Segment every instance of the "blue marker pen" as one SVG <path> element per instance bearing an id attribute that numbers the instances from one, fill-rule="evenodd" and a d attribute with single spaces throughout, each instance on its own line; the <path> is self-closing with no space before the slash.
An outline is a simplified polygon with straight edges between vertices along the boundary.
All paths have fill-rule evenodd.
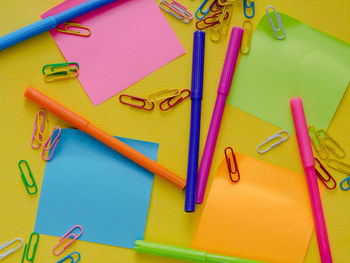
<path id="1" fill-rule="evenodd" d="M 48 17 L 39 21 L 8 34 L 4 36 L 0 37 L 0 51 L 42 33 L 50 30 L 63 23 L 80 16 L 91 11 L 108 4 L 113 2 L 117 0 L 90 0 L 60 13 L 56 15 Z"/>
<path id="2" fill-rule="evenodd" d="M 192 75 L 191 98 L 192 102 L 191 107 L 191 118 L 190 131 L 189 148 L 188 161 L 187 180 L 186 187 L 185 210 L 187 212 L 193 212 L 195 208 L 196 183 L 198 170 L 198 159 L 200 136 L 201 105 L 203 90 L 203 79 L 204 61 L 205 39 L 205 32 L 201 31 L 195 31 L 194 34 L 193 53 L 192 70 Z"/>

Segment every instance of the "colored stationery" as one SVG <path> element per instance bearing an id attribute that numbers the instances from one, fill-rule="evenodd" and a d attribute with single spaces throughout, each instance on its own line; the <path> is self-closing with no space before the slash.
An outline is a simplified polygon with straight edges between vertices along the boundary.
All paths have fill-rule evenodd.
<path id="1" fill-rule="evenodd" d="M 61 139 L 55 151 L 55 158 L 46 164 L 41 193 L 35 223 L 35 231 L 44 234 L 58 237 L 62 237 L 73 225 L 82 225 L 84 232 L 76 242 L 80 240 L 122 247 L 133 248 L 136 240 L 143 238 L 148 212 L 153 181 L 153 175 L 149 172 L 85 133 L 75 129 L 62 129 Z M 157 160 L 158 144 L 154 143 L 122 138 L 118 139 L 147 156 L 153 160 Z M 73 237 L 72 233 L 61 246 L 66 244 Z M 81 231 L 77 228 L 73 231 L 77 237 Z M 58 240 L 52 244 L 57 244 Z M 61 250 L 57 247 L 56 251 Z"/>
<path id="2" fill-rule="evenodd" d="M 116 0 L 90 0 L 88 1 L 84 1 L 80 4 L 64 11 L 48 17 L 18 30 L 8 34 L 0 38 L 0 51 L 18 43 L 47 31 L 55 28 L 59 25 L 65 22 L 85 14 L 91 11 L 106 5 L 115 1 Z"/>
<path id="3" fill-rule="evenodd" d="M 301 98 L 292 98 L 290 101 L 291 108 L 295 127 L 296 134 L 298 141 L 300 153 L 302 161 L 306 176 L 309 193 L 313 214 L 317 238 L 319 247 L 320 255 L 322 263 L 331 263 L 332 259 L 325 221 L 323 211 L 315 169 L 315 163 L 310 140 L 307 126 L 305 116 L 303 105 Z"/>
<path id="4" fill-rule="evenodd" d="M 202 98 L 203 94 L 203 80 L 204 62 L 205 40 L 205 32 L 201 31 L 195 31 L 194 34 L 193 47 L 192 70 L 191 100 L 192 101 L 191 108 L 191 119 L 190 128 L 189 149 L 188 158 L 187 177 L 186 186 L 185 209 L 186 212 L 191 212 L 195 210 L 196 182 L 197 178 L 198 166 L 198 160 L 200 136 L 201 107 Z"/>
<path id="5" fill-rule="evenodd" d="M 151 242 L 138 240 L 135 242 L 135 246 L 134 250 L 138 252 L 144 253 L 176 259 L 191 261 L 195 262 L 218 263 L 218 262 L 223 263 L 263 263 L 260 261 L 240 258 L 236 258 L 222 255 L 213 254 L 202 251 L 191 249 L 174 246 L 162 244 Z"/>
<path id="6" fill-rule="evenodd" d="M 155 174 L 156 174 L 172 183 L 182 190 L 185 186 L 185 180 L 182 178 L 163 167 L 154 161 L 136 150 L 110 135 L 93 125 L 83 118 L 40 92 L 30 87 L 25 92 L 25 96 L 29 99 L 71 124 L 75 127 L 95 138 L 136 163 Z"/>
<path id="7" fill-rule="evenodd" d="M 185 53 L 184 49 L 161 11 L 153 0 L 119 0 L 109 5 L 77 18 L 73 21 L 90 28 L 92 32 L 89 37 L 79 37 L 61 33 L 56 30 L 49 31 L 66 60 L 79 62 L 80 66 L 78 80 L 92 102 L 95 106 L 105 101 Z M 87 0 L 67 0 L 42 15 L 43 18 L 54 15 L 79 4 Z"/>
<path id="8" fill-rule="evenodd" d="M 243 29 L 235 26 L 232 30 L 231 35 L 223 68 L 219 86 L 217 93 L 217 97 L 211 121 L 203 154 L 199 170 L 197 184 L 196 203 L 202 203 L 204 195 L 208 177 L 211 165 L 221 121 L 227 97 L 229 93 L 238 55 L 239 53 L 242 37 Z"/>
<path id="9" fill-rule="evenodd" d="M 296 96 L 302 97 L 305 104 L 305 110 L 309 113 L 309 117 L 315 127 L 326 130 L 332 120 L 349 82 L 350 62 L 350 45 L 305 24 L 287 15 L 279 13 L 280 18 L 285 28 L 286 36 L 283 40 L 277 39 L 267 16 L 263 16 L 253 34 L 251 45 L 251 51 L 248 56 L 243 56 L 236 70 L 236 76 L 232 83 L 234 91 L 229 94 L 227 102 L 232 105 L 280 128 L 290 131 L 294 130 L 292 117 L 290 111 L 285 102 Z M 279 23 L 274 21 L 277 28 Z"/>
<path id="10" fill-rule="evenodd" d="M 310 207 L 306 182 L 302 175 L 242 154 L 235 151 L 236 162 L 240 175 L 240 181 L 234 184 L 230 178 L 225 157 L 223 158 L 216 172 L 197 227 L 191 247 L 213 253 L 274 263 L 303 263 L 309 244 L 313 229 L 312 211 Z"/>

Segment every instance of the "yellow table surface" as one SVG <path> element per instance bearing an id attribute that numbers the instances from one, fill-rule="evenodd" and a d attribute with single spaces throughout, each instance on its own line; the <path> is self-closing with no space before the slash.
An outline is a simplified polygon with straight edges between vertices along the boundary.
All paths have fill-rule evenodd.
<path id="1" fill-rule="evenodd" d="M 45 33 L 0 52 L 0 114 L 1 118 L 0 135 L 1 146 L 0 155 L 0 244 L 18 237 L 27 241 L 34 228 L 39 195 L 29 197 L 24 188 L 17 165 L 20 159 L 26 159 L 30 164 L 40 190 L 46 163 L 41 160 L 41 153 L 32 149 L 30 143 L 35 115 L 39 108 L 24 98 L 23 93 L 26 87 L 33 86 L 85 117 L 98 126 L 115 135 L 160 143 L 158 162 L 186 178 L 190 112 L 190 99 L 168 112 L 153 111 L 147 112 L 128 107 L 119 103 L 116 96 L 97 107 L 93 106 L 77 80 L 70 80 L 47 84 L 43 81 L 41 68 L 44 64 L 65 62 L 49 33 Z M 227 105 L 225 111 L 211 171 L 209 183 L 223 155 L 224 148 L 230 146 L 240 152 L 303 174 L 296 140 L 294 136 L 281 146 L 264 155 L 259 155 L 256 150 L 256 146 L 279 129 L 240 110 Z M 201 205 L 194 214 L 183 212 L 185 194 L 161 179 L 155 177 L 145 235 L 145 240 L 189 247 L 201 212 Z M 304 0 L 256 0 L 256 14 L 252 21 L 255 27 L 264 14 L 266 6 L 272 4 L 279 10 L 327 33 L 350 43 L 350 1 Z M 188 53 L 179 58 L 127 89 L 128 94 L 141 95 L 168 87 L 190 88 L 191 78 L 193 21 L 190 25 L 181 23 L 165 13 L 167 19 Z M 328 231 L 334 262 L 349 262 L 350 238 L 348 227 L 350 216 L 350 192 L 344 192 L 338 188 L 334 191 L 325 191 L 323 202 Z M 201 138 L 201 152 L 202 152 L 211 117 L 228 40 L 228 36 L 222 42 L 214 43 L 208 39 L 206 43 L 206 53 Z M 0 36 L 40 19 L 39 15 L 61 2 L 60 0 L 0 0 Z M 79 241 L 69 248 L 67 252 L 78 250 L 83 256 L 81 262 L 121 262 L 125 263 L 156 262 L 167 262 L 174 263 L 179 261 L 138 254 L 134 250 Z M 350 94 L 348 90 L 345 95 L 328 130 L 345 148 L 348 153 L 346 160 L 350 162 Z M 58 240 L 54 237 L 41 235 L 35 262 L 56 262 L 60 257 L 53 256 L 51 250 Z M 304 262 L 320 262 L 316 238 L 314 233 Z M 234 9 L 231 25 L 242 25 L 244 18 L 241 4 Z M 23 249 L 2 260 L 7 263 L 20 261 Z M 50 113 L 50 126 L 70 127 Z M 194 13 L 199 5 L 199 1 L 181 0 Z M 343 179 L 345 175 L 333 172 L 338 182 Z"/>

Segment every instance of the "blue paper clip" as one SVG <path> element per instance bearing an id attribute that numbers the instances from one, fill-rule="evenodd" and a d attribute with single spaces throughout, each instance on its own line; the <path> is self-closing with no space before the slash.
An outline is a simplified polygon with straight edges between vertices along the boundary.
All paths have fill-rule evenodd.
<path id="1" fill-rule="evenodd" d="M 72 260 L 68 263 L 76 263 L 80 261 L 80 253 L 78 252 L 72 252 L 72 253 L 61 259 L 62 260 L 57 261 L 57 263 L 62 263 L 68 259 Z M 74 254 L 78 255 L 78 257 L 76 261 L 74 261 L 74 257 L 73 256 Z"/>
<path id="2" fill-rule="evenodd" d="M 350 190 L 350 176 L 348 177 L 342 181 L 341 180 L 340 187 L 341 189 L 345 191 Z M 343 183 L 345 183 L 346 182 L 348 186 L 347 188 L 343 187 Z"/>
<path id="3" fill-rule="evenodd" d="M 210 11 L 210 7 L 212 7 L 213 6 L 215 2 L 214 2 L 211 4 L 210 5 L 207 9 L 207 10 L 204 11 L 202 10 L 205 5 L 207 4 L 208 0 L 204 0 L 196 11 L 195 14 L 195 15 L 198 20 L 202 20 Z M 199 11 L 202 15 L 200 18 L 198 15 Z"/>
<path id="4" fill-rule="evenodd" d="M 245 17 L 250 18 L 254 17 L 255 13 L 255 4 L 253 0 L 243 0 L 243 9 Z M 248 16 L 250 15 L 247 15 L 246 9 L 249 9 L 247 8 L 252 8 L 252 15 Z M 250 1 L 250 5 L 248 7 L 247 2 L 248 1 Z"/>

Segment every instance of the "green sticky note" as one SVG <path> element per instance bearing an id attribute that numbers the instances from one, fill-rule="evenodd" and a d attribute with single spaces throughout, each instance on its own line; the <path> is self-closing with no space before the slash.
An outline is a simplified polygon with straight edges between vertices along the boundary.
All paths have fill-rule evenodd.
<path id="1" fill-rule="evenodd" d="M 302 97 L 308 125 L 312 125 L 320 129 L 327 129 L 335 113 L 350 80 L 350 45 L 309 26 L 295 19 L 284 14 L 279 14 L 286 31 L 286 39 L 278 40 L 275 36 L 269 21 L 266 15 L 262 18 L 253 35 L 250 54 L 243 56 L 237 68 L 228 99 L 228 103 L 283 129 L 294 132 L 294 128 L 289 101 L 293 97 Z"/>

